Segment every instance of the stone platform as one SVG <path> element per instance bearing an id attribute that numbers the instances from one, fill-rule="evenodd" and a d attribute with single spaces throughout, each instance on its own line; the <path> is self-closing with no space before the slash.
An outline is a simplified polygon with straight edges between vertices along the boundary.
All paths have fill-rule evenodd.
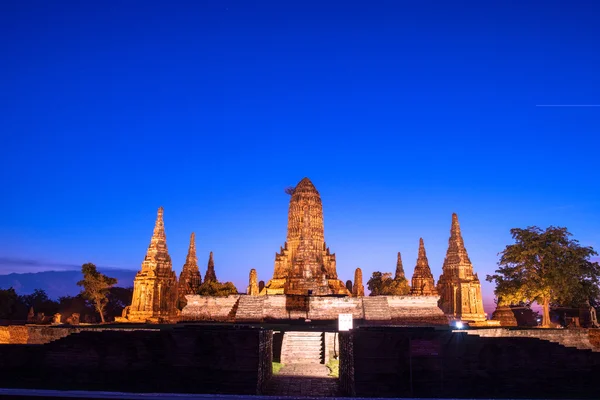
<path id="1" fill-rule="evenodd" d="M 448 320 L 437 305 L 438 296 L 385 296 L 367 297 L 301 296 L 279 295 L 256 296 L 238 295 L 219 297 L 188 295 L 186 307 L 181 311 L 181 321 L 262 322 L 305 319 L 316 321 L 337 320 L 340 313 L 351 314 L 355 320 L 366 320 L 373 323 L 419 326 L 443 326 L 448 325 Z"/>

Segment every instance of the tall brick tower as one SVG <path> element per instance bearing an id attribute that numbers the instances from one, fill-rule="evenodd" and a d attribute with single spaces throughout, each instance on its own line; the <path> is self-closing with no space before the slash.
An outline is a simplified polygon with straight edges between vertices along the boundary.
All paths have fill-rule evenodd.
<path id="1" fill-rule="evenodd" d="M 482 298 L 480 281 L 476 273 L 474 273 L 472 264 L 468 256 L 462 237 L 457 215 L 455 212 L 452 216 L 452 222 L 448 248 L 441 275 L 438 282 L 438 291 L 440 295 L 439 306 L 449 318 L 470 321 L 480 322 L 486 320 L 486 316 L 484 312 Z"/>
<path id="2" fill-rule="evenodd" d="M 190 295 L 197 294 L 201 283 L 201 277 L 198 265 L 198 261 L 196 253 L 195 240 L 195 235 L 193 232 L 190 237 L 190 241 L 186 260 L 179 277 L 178 286 L 178 295 L 179 307 L 182 307 L 186 302 L 185 295 Z"/>
<path id="3" fill-rule="evenodd" d="M 172 262 L 167 247 L 163 216 L 163 208 L 159 207 L 157 217 L 152 238 L 140 271 L 135 275 L 133 296 L 131 305 L 124 315 L 127 320 L 133 322 L 143 322 L 160 323 L 177 321 L 177 311 L 176 306 L 178 291 L 176 274 L 172 269 Z"/>
<path id="4" fill-rule="evenodd" d="M 411 295 L 416 296 L 437 296 L 437 291 L 434 283 L 434 279 L 429 266 L 424 245 L 424 241 L 420 237 L 418 256 L 411 282 Z"/>
<path id="5" fill-rule="evenodd" d="M 319 192 L 308 178 L 303 178 L 293 190 L 289 204 L 288 219 L 287 240 L 275 257 L 275 264 L 273 277 L 264 287 L 260 294 L 308 294 L 308 290 L 312 290 L 314 295 L 337 294 L 350 295 L 344 284 L 337 278 L 335 254 L 331 253 L 324 240 L 324 229 L 322 204 Z M 307 282 L 310 276 L 312 283 Z M 318 285 L 314 279 L 319 279 Z"/>

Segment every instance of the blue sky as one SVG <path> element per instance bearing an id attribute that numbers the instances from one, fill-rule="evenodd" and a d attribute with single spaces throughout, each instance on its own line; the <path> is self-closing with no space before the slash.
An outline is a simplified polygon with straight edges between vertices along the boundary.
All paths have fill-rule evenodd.
<path id="1" fill-rule="evenodd" d="M 361 267 L 367 276 L 374 270 L 393 271 L 397 252 L 401 250 L 409 277 L 416 261 L 419 237 L 423 237 L 434 276 L 440 276 L 453 211 L 458 213 L 468 251 L 481 278 L 495 269 L 498 254 L 510 240 L 510 227 L 565 225 L 583 244 L 600 248 L 600 208 L 597 164 L 600 123 L 600 107 L 536 107 L 540 105 L 600 105 L 600 3 L 592 1 L 475 1 L 253 2 L 243 1 L 163 2 L 141 1 L 86 2 L 7 0 L 0 3 L 0 133 L 2 137 L 0 251 L 2 272 L 27 271 L 92 262 L 105 266 L 138 269 L 148 246 L 158 205 L 164 207 L 168 243 L 176 272 L 183 266 L 190 232 L 194 231 L 203 272 L 210 251 L 214 251 L 218 278 L 246 287 L 249 268 L 256 268 L 261 281 L 271 277 L 275 252 L 285 240 L 288 200 L 283 190 L 308 175 L 321 193 L 324 205 L 326 241 L 337 254 L 339 276 L 351 280 L 354 268 Z M 484 282 L 485 298 L 492 298 L 492 286 Z"/>

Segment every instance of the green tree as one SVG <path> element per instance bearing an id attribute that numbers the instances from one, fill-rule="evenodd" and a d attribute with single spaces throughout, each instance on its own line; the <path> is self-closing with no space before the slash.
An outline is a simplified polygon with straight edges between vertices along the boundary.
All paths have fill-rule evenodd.
<path id="1" fill-rule="evenodd" d="M 585 299 L 597 298 L 599 289 L 600 269 L 598 263 L 590 261 L 590 257 L 597 254 L 592 247 L 582 247 L 577 240 L 570 239 L 571 235 L 566 228 L 549 226 L 545 231 L 535 226 L 524 229 L 516 228 L 510 230 L 515 243 L 508 245 L 500 255 L 499 267 L 494 275 L 488 275 L 486 280 L 496 283 L 495 295 L 511 305 L 522 301 L 531 304 L 534 300 L 543 307 L 542 326 L 546 327 L 550 326 L 550 304 L 564 304 Z"/>
<path id="2" fill-rule="evenodd" d="M 95 264 L 87 263 L 82 265 L 83 280 L 77 282 L 77 285 L 83 287 L 81 294 L 93 304 L 96 311 L 100 314 L 101 322 L 105 323 L 104 310 L 108 302 L 108 294 L 112 286 L 113 286 L 117 283 L 117 279 L 109 277 L 97 271 Z"/>
<path id="3" fill-rule="evenodd" d="M 375 271 L 367 282 L 367 286 L 370 292 L 369 296 L 386 295 L 405 295 L 409 293 L 410 289 L 406 278 L 396 280 L 392 278 L 392 274 Z"/>
<path id="4" fill-rule="evenodd" d="M 211 281 L 204 281 L 200 286 L 198 292 L 199 295 L 210 296 L 225 296 L 239 294 L 237 289 L 232 282 L 227 282 L 223 283 Z"/>

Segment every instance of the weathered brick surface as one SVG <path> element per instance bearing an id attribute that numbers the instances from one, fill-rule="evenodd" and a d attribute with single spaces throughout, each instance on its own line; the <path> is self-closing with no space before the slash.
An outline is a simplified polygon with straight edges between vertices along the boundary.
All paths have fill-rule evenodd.
<path id="1" fill-rule="evenodd" d="M 187 304 L 183 309 L 181 313 L 181 321 L 233 321 L 233 317 L 236 305 L 239 301 L 240 295 L 232 295 L 225 297 L 219 297 L 192 295 L 186 295 Z"/>
<path id="2" fill-rule="evenodd" d="M 11 326 L 4 326 L 0 327 L 0 344 L 31 344 L 35 345 L 46 344 L 73 334 L 85 331 L 99 332 L 104 331 L 111 331 L 154 330 L 145 328 L 130 328 L 112 327 L 108 325 L 104 327 L 90 326 L 80 326 L 76 327 L 70 326 L 50 326 L 28 325 L 15 325 Z"/>
<path id="3" fill-rule="evenodd" d="M 287 238 L 285 243 L 276 254 L 273 278 L 267 282 L 260 294 L 267 295 L 284 294 L 305 295 L 310 291 L 314 294 L 323 295 L 333 294 L 344 295 L 351 295 L 344 283 L 338 280 L 335 254 L 331 253 L 324 240 L 323 208 L 319 192 L 308 178 L 304 178 L 290 192 L 291 196 L 289 205 L 288 216 Z"/>
<path id="4" fill-rule="evenodd" d="M 589 329 L 588 332 L 589 337 L 589 341 L 592 347 L 597 350 L 600 350 L 600 329 Z"/>
<path id="5" fill-rule="evenodd" d="M 535 338 L 552 342 L 557 343 L 563 346 L 577 348 L 583 350 L 588 349 L 596 352 L 600 352 L 600 347 L 593 344 L 594 336 L 598 330 L 596 329 L 509 329 L 497 328 L 495 329 L 472 329 L 466 330 L 467 334 L 475 335 L 483 337 L 520 337 Z"/>
<path id="6" fill-rule="evenodd" d="M 124 322 L 170 322 L 177 321 L 178 317 L 177 307 L 178 293 L 177 277 L 172 268 L 172 261 L 168 252 L 163 215 L 164 211 L 161 206 L 158 211 L 153 234 L 145 257 L 140 270 L 135 276 L 133 289 L 132 304 L 124 309 L 122 318 L 117 316 L 116 320 Z"/>
<path id="7" fill-rule="evenodd" d="M 42 346 L 12 345 L 0 346 L 0 387 L 38 388 L 43 389 L 98 390 L 140 392 L 225 393 L 256 394 L 262 391 L 271 374 L 272 332 L 255 329 L 244 329 L 205 327 L 176 327 L 171 329 L 155 330 L 109 331 L 101 332 L 85 331 Z"/>
<path id="8" fill-rule="evenodd" d="M 337 320 L 339 314 L 344 313 L 352 314 L 354 319 L 359 320 L 365 319 L 365 307 L 363 303 L 375 300 L 374 309 L 366 308 L 371 311 L 372 320 L 377 319 L 377 315 L 386 315 L 385 320 L 390 323 L 402 325 L 448 325 L 448 321 L 437 304 L 438 297 L 434 296 L 389 296 L 367 297 L 338 297 L 294 296 L 276 295 L 260 296 L 260 300 L 251 299 L 252 307 L 237 306 L 240 296 L 216 297 L 187 295 L 188 304 L 182 311 L 181 319 L 189 321 L 199 320 L 248 322 L 254 320 L 259 321 L 308 319 L 315 320 Z M 384 306 L 387 299 L 387 307 L 381 310 L 376 307 Z M 262 304 L 262 313 L 257 308 Z"/>
<path id="9" fill-rule="evenodd" d="M 281 352 L 281 363 L 286 365 L 289 364 L 324 364 L 324 332 L 296 331 L 288 331 L 284 333 Z"/>
<path id="10" fill-rule="evenodd" d="M 565 347 L 558 344 L 527 337 L 505 337 L 485 338 L 469 335 L 464 332 L 439 331 L 422 328 L 361 328 L 350 332 L 340 333 L 340 385 L 346 394 L 373 397 L 379 396 L 388 397 L 478 397 L 493 398 L 497 397 L 516 398 L 596 398 L 600 388 L 600 381 L 596 378 L 600 372 L 600 354 L 589 351 Z"/>
<path id="11" fill-rule="evenodd" d="M 339 338 L 337 332 L 325 332 L 324 342 L 325 348 L 325 362 L 331 359 L 339 359 L 339 352 L 340 354 L 339 345 Z"/>
<path id="12" fill-rule="evenodd" d="M 437 287 L 437 291 L 440 296 L 440 300 L 439 305 L 446 315 L 451 318 L 467 321 L 476 321 L 483 322 L 487 320 L 483 305 L 480 281 L 468 256 L 462 236 L 458 220 L 457 213 L 452 215 L 451 233 L 448 248 L 442 269 L 442 273 L 438 281 Z"/>
<path id="13" fill-rule="evenodd" d="M 352 334 L 349 332 L 339 332 L 340 359 L 339 370 L 339 388 L 341 392 L 349 396 L 356 396 L 354 378 L 355 374 L 354 369 L 354 361 L 353 338 Z"/>

